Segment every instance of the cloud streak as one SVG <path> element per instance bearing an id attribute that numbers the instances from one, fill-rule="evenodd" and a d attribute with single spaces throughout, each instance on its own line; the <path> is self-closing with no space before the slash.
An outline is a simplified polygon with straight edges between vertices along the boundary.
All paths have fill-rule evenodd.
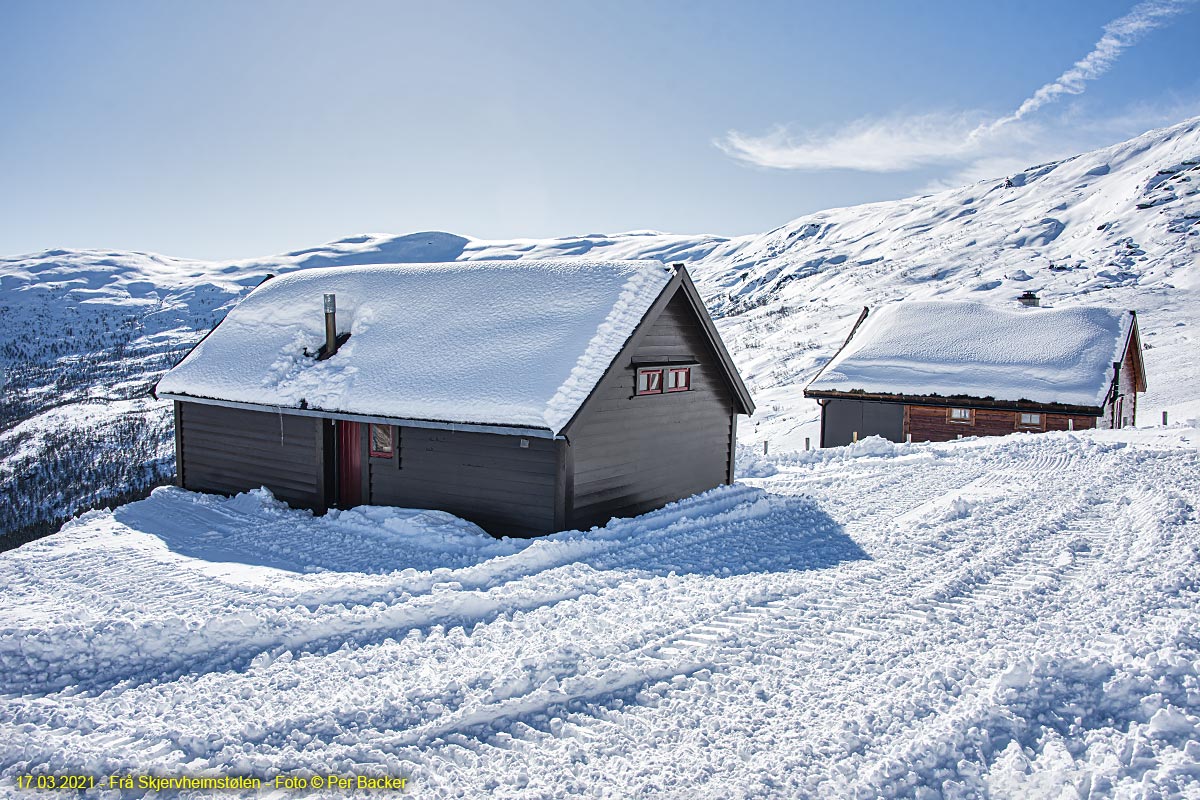
<path id="1" fill-rule="evenodd" d="M 1086 84 L 1104 75 L 1116 61 L 1123 51 L 1137 43 L 1148 33 L 1167 24 L 1172 18 L 1188 10 L 1195 0 L 1148 0 L 1137 5 L 1128 14 L 1106 24 L 1103 35 L 1090 53 L 1053 81 L 1044 85 L 1022 103 L 1015 112 L 978 129 L 972 136 L 986 135 L 1006 125 L 1020 120 L 1062 96 L 1082 94 L 1086 89 Z"/>
<path id="2" fill-rule="evenodd" d="M 926 114 L 905 117 L 857 120 L 837 130 L 798 136 L 784 127 L 778 127 L 763 136 L 750 136 L 734 131 L 715 143 L 728 155 L 738 160 L 763 167 L 806 170 L 845 169 L 875 172 L 903 171 L 951 159 L 966 157 L 979 146 L 970 138 L 982 123 L 966 115 Z"/>
<path id="3" fill-rule="evenodd" d="M 835 131 L 796 133 L 782 125 L 759 137 L 732 130 L 714 144 L 736 161 L 767 168 L 801 170 L 843 169 L 873 172 L 898 172 L 937 164 L 960 163 L 989 154 L 1037 133 L 1025 118 L 1064 96 L 1083 94 L 1088 83 L 1104 75 L 1124 52 L 1154 30 L 1162 27 L 1193 6 L 1197 0 L 1146 0 L 1133 7 L 1129 13 L 1108 23 L 1092 50 L 1054 80 L 1039 88 L 1008 115 L 992 119 L 965 113 L 898 116 L 884 119 L 859 119 Z"/>

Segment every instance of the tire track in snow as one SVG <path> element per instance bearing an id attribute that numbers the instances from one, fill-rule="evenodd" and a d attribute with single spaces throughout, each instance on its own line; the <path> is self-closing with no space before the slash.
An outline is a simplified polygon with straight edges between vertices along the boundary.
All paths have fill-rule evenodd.
<path id="1" fill-rule="evenodd" d="M 1058 561 L 1064 539 L 1082 531 L 1094 536 L 1097 522 L 1108 514 L 1108 508 L 1091 504 L 1062 511 L 1056 522 L 1063 534 L 1047 538 L 1048 525 L 1030 524 L 1021 540 L 987 556 L 989 568 L 994 561 L 999 568 L 973 571 L 987 573 L 985 579 L 966 584 L 956 575 L 938 572 L 919 581 L 896 587 L 855 617 L 846 620 L 847 610 L 865 594 L 861 592 L 851 593 L 850 586 L 866 577 L 874 578 L 876 585 L 888 577 L 885 571 L 876 576 L 848 575 L 830 596 L 814 602 L 797 603 L 795 598 L 779 598 L 761 606 L 735 611 L 694 628 L 689 641 L 674 641 L 685 646 L 662 653 L 667 656 L 691 656 L 695 661 L 699 652 L 715 664 L 727 663 L 740 652 L 763 653 L 771 639 L 776 640 L 791 661 L 800 660 L 811 671 L 804 674 L 811 693 L 821 696 L 837 695 L 828 684 L 813 691 L 823 672 L 833 679 L 838 676 L 824 665 L 841 661 L 854 648 L 886 646 L 890 637 L 897 640 L 910 622 L 904 613 L 878 614 L 874 607 L 887 607 L 916 590 L 924 590 L 924 597 L 914 607 L 926 615 L 949 611 L 966 618 L 954 623 L 963 627 L 974 618 L 990 618 L 1004 609 L 1013 599 L 1044 592 L 1051 581 L 1055 592 L 1066 592 L 1072 576 L 1095 562 L 1099 548 L 1094 546 L 1068 562 Z M 1029 486 L 1042 486 L 1064 466 L 1061 459 L 1044 459 L 1025 475 Z M 927 649 L 895 654 L 899 666 L 921 660 Z M 1123 466 L 1120 462 L 1109 465 L 1106 474 L 1087 476 L 1101 484 Z M 822 640 L 818 635 L 833 621 L 841 621 L 840 628 Z M 958 554 L 965 561 L 977 561 L 981 554 L 965 548 Z M 937 584 L 948 582 L 958 587 L 957 593 L 941 591 Z M 816 719 L 805 729 L 820 730 L 822 725 Z M 842 568 L 847 571 L 865 569 L 856 563 Z M 798 615 L 803 620 L 798 626 L 786 623 Z M 916 498 L 921 501 L 931 493 L 921 492 Z M 587 721 L 574 714 L 574 718 L 586 726 Z"/>
<path id="2" fill-rule="evenodd" d="M 573 701 L 596 701 L 654 681 L 685 677 L 705 668 L 711 668 L 720 660 L 709 653 L 701 654 L 698 648 L 715 644 L 731 634 L 742 633 L 759 622 L 757 612 L 782 608 L 789 598 L 777 596 L 760 605 L 736 604 L 733 609 L 715 615 L 681 633 L 673 632 L 657 641 L 623 654 L 613 654 L 620 664 L 609 665 L 599 674 L 579 678 L 576 685 L 540 687 L 533 693 L 455 715 L 388 742 L 390 746 L 410 746 L 473 729 L 486 729 L 504 720 L 514 720 L 532 713 L 545 713 L 550 707 L 565 707 Z M 835 606 L 826 599 L 830 588 L 824 583 L 804 590 L 805 595 L 817 594 L 806 607 L 831 614 L 844 609 L 850 602 L 849 598 Z M 852 574 L 848 581 L 859 586 L 862 581 L 879 581 L 883 577 L 873 573 L 878 567 L 856 563 L 841 568 Z M 875 507 L 865 518 L 871 522 L 887 514 L 888 507 Z M 922 500 L 937 494 L 942 490 L 930 488 L 916 496 Z M 898 491 L 893 495 L 896 504 L 904 497 L 911 503 L 913 494 Z M 890 476 L 890 482 L 898 488 L 904 481 L 904 477 Z M 965 484 L 974 478 L 960 476 L 957 480 Z"/>
<path id="3" fill-rule="evenodd" d="M 871 761 L 862 770 L 852 795 L 859 796 L 888 787 L 898 792 L 912 773 L 912 765 L 928 761 L 927 750 L 930 742 L 951 742 L 963 739 L 972 726 L 986 725 L 995 702 L 991 690 L 1011 664 L 1008 655 L 997 657 L 982 651 L 976 655 L 972 679 L 960 681 L 962 699 L 938 714 L 914 720 L 913 725 L 890 736 L 877 738 L 864 753 Z M 1102 541 L 1110 537 L 1112 529 L 1111 519 L 1116 501 L 1090 506 L 1062 531 L 1062 539 L 1085 535 L 1093 540 L 1087 550 L 1059 550 L 1060 556 L 1071 552 L 1071 558 L 1039 559 L 1033 571 L 1010 582 L 1008 588 L 1020 602 L 1031 604 L 1043 628 L 1061 620 L 1063 629 L 1069 626 L 1073 612 L 1068 603 L 1053 602 L 1080 590 L 1075 580 L 1101 564 Z M 1073 653 L 1063 653 L 1069 657 L 1103 655 L 1120 637 L 1104 633 L 1095 636 L 1077 631 L 1078 641 Z M 1028 652 L 1040 652 L 1049 647 L 1062 648 L 1062 641 L 1044 642 L 1045 634 L 1030 633 L 1021 625 L 1014 631 L 997 630 L 1017 642 L 1024 641 Z M 975 593 L 992 600 L 988 605 L 1004 608 L 1002 593 L 990 590 Z M 1088 620 L 1094 629 L 1104 629 L 1104 621 Z M 1005 734 L 1002 729 L 991 734 L 1002 741 Z M 1063 630 L 1054 630 L 1053 638 L 1061 639 Z M 974 609 L 975 614 L 987 613 L 989 608 Z"/>
<path id="4" fill-rule="evenodd" d="M 809 706 L 799 739 L 824 755 L 844 753 L 839 724 L 847 711 L 821 708 L 864 679 L 837 667 L 873 650 L 890 668 L 864 684 L 881 686 L 899 672 L 959 668 L 961 649 L 943 657 L 938 648 L 954 645 L 981 625 L 996 622 L 1021 630 L 1012 608 L 1028 617 L 1046 597 L 1069 591 L 1075 578 L 1113 555 L 1107 541 L 1085 550 L 1069 545 L 1097 535 L 1092 512 L 1111 512 L 1112 506 L 1090 502 L 1077 488 L 1087 483 L 1103 485 L 1128 465 L 1119 451 L 1095 453 L 1088 464 L 1051 457 L 1032 446 L 1015 469 L 1006 455 L 957 458 L 954 464 L 914 464 L 897 470 L 881 492 L 871 493 L 853 485 L 853 470 L 845 470 L 847 492 L 871 501 L 832 511 L 878 560 L 845 562 L 813 573 L 781 574 L 774 585 L 748 596 L 730 582 L 693 616 L 695 623 L 676 631 L 651 623 L 606 641 L 593 657 L 556 672 L 550 654 L 533 656 L 536 680 L 481 702 L 449 701 L 413 717 L 398 710 L 364 730 L 350 699 L 338 713 L 280 719 L 279 730 L 292 726 L 312 734 L 324 764 L 370 757 L 404 763 L 432 763 L 460 752 L 482 760 L 523 736 L 541 747 L 555 747 L 555 720 L 594 739 L 598 752 L 628 738 L 642 716 L 653 715 L 655 700 L 639 700 L 644 689 L 666 704 L 693 701 L 692 687 L 713 680 L 711 673 L 740 676 L 766 662 L 800 675 Z M 683 511 L 644 529 L 654 546 L 667 550 L 718 536 L 710 518 Z M 863 759 L 885 761 L 894 748 L 910 747 L 926 718 L 899 708 L 895 730 L 877 731 L 859 749 Z M 225 758 L 226 751 L 172 752 L 161 731 L 128 730 L 128 751 L 160 764 L 173 757 Z M 628 536 L 606 548 L 596 545 L 594 563 L 609 567 L 638 558 L 642 542 Z M 268 759 L 311 758 L 268 731 L 256 747 Z M 478 667 L 453 661 L 437 665 L 457 681 L 487 683 Z M 1011 486 L 1012 493 L 1044 492 L 1032 509 L 1020 514 L 1018 502 L 995 494 L 996 486 Z M 70 740 L 49 738 L 32 746 L 34 763 L 47 763 Z M 850 697 L 865 715 L 893 709 L 894 697 Z M 563 583 L 597 587 L 597 570 L 588 567 L 561 575 Z M 620 589 L 630 581 L 630 572 L 608 589 L 587 592 L 563 605 L 602 600 L 598 595 Z M 582 613 L 547 604 L 531 611 L 573 621 Z M 655 598 L 672 609 L 685 604 L 686 587 Z M 959 680 L 968 693 L 988 682 L 994 672 Z M 958 705 L 943 698 L 922 713 L 954 713 Z M 213 686 L 237 687 L 236 675 L 213 675 Z M 499 616 L 481 622 L 480 632 L 513 623 Z M 460 588 L 445 585 L 437 591 L 451 597 L 470 591 L 465 581 Z M 688 632 L 700 634 L 674 652 L 665 650 Z M 955 516 L 953 500 L 969 500 L 964 516 Z M 983 524 L 1004 535 L 994 542 L 980 531 Z M 1136 509 L 1137 519 L 1154 517 L 1149 507 Z M 311 731 L 309 720 L 329 725 L 326 731 Z M 304 689 L 308 696 L 321 697 L 319 685 Z M 523 621 L 521 630 L 539 637 L 537 630 Z M 737 706 L 724 709 L 737 721 Z M 462 642 L 481 634 L 463 632 Z M 201 726 L 186 735 L 204 735 Z"/>
<path id="5" fill-rule="evenodd" d="M 50 692 L 76 683 L 94 692 L 128 681 L 173 679 L 186 674 L 239 668 L 261 653 L 279 650 L 330 652 L 350 643 L 358 647 L 438 625 L 473 625 L 593 594 L 620 584 L 627 576 L 591 570 L 585 581 L 571 574 L 577 562 L 600 559 L 620 564 L 622 551 L 639 551 L 656 540 L 667 545 L 695 528 L 691 519 L 705 520 L 699 534 L 685 537 L 697 543 L 720 534 L 722 526 L 765 498 L 760 490 L 731 486 L 635 519 L 617 521 L 604 530 L 536 542 L 525 551 L 480 565 L 418 578 L 416 593 L 403 590 L 411 578 L 382 582 L 353 602 L 314 605 L 311 592 L 300 605 L 282 600 L 263 606 L 252 592 L 198 575 L 189 567 L 190 560 L 166 549 L 127 548 L 121 555 L 150 576 L 130 603 L 122 601 L 121 608 L 155 608 L 152 615 L 121 624 L 74 622 L 33 631 L 11 630 L 0 636 L 0 691 Z M 227 612 L 199 621 L 192 606 L 226 608 Z M 123 590 L 121 579 L 100 581 L 99 586 L 118 597 Z M 63 640 L 72 641 L 72 659 L 63 659 Z M 83 583 L 84 591 L 91 592 L 95 583 Z M 224 520 L 237 520 L 237 515 L 223 513 Z M 213 521 L 201 515 L 202 528 Z"/>
<path id="6" fill-rule="evenodd" d="M 1004 581 L 973 592 L 988 601 L 970 610 L 972 618 L 951 620 L 951 631 L 955 626 L 965 628 L 982 617 L 987 621 L 1004 620 L 1002 612 L 1013 601 L 1033 603 L 1044 623 L 1053 614 L 1060 617 L 1069 615 L 1070 603 L 1062 601 L 1062 595 L 1073 594 L 1077 588 L 1072 582 L 1079 576 L 1087 577 L 1107 554 L 1104 545 L 1111 536 L 1113 510 L 1120 500 L 1111 500 L 1101 504 L 1085 503 L 1071 523 L 1061 528 L 1057 536 L 1033 551 L 1029 562 L 1037 566 L 1033 573 Z M 971 660 L 978 663 L 978 676 L 972 685 L 986 687 L 1005 665 L 1002 661 L 987 669 L 988 652 L 969 647 Z M 946 708 L 931 709 L 923 718 L 943 727 L 940 732 L 924 737 L 924 741 L 953 741 L 949 734 L 954 722 Z M 893 730 L 884 735 L 877 731 L 870 736 L 870 750 L 885 747 L 889 741 L 898 739 L 905 748 L 913 736 L 911 730 Z M 920 753 L 910 752 L 891 762 L 899 775 L 911 775 L 911 765 L 921 763 Z M 889 785 L 877 770 L 862 784 L 867 795 L 873 795 Z M 1078 547 L 1061 548 L 1063 542 L 1083 535 L 1092 539 L 1089 548 L 1081 553 Z M 1130 465 L 1118 463 L 1105 474 L 1086 476 L 1101 486 L 1107 485 L 1105 480 Z M 903 716 L 869 706 L 859 713 L 870 717 L 871 713 L 902 720 Z M 1018 639 L 1025 627 L 1009 623 Z M 966 598 L 951 600 L 963 612 Z M 843 786 L 839 793 L 857 797 Z M 902 783 L 892 786 L 892 791 L 901 791 Z M 1066 484 L 1078 476 L 1063 476 Z M 926 670 L 932 669 L 932 664 L 917 664 Z M 1085 619 L 1085 623 L 1097 628 L 1095 621 Z M 1057 606 L 1048 600 L 1052 598 L 1059 600 Z M 856 767 L 855 774 L 862 774 L 864 770 Z M 937 655 L 937 644 L 931 654 Z"/>
<path id="7" fill-rule="evenodd" d="M 759 605 L 736 604 L 729 610 L 713 615 L 682 633 L 672 632 L 656 642 L 623 653 L 613 652 L 616 663 L 607 663 L 600 673 L 574 677 L 572 682 L 539 687 L 532 692 L 483 707 L 459 711 L 387 742 L 389 747 L 426 745 L 432 740 L 490 729 L 532 714 L 545 714 L 554 707 L 566 707 L 576 701 L 599 702 L 652 682 L 679 678 L 716 665 L 721 658 L 698 650 L 762 623 L 761 613 L 770 611 L 777 619 L 768 622 L 777 627 L 783 611 L 807 611 L 812 619 L 819 621 L 830 619 L 845 611 L 855 598 L 851 591 L 860 590 L 863 582 L 878 582 L 884 579 L 877 564 L 857 562 L 839 568 L 845 575 L 841 585 L 845 595 L 840 602 L 831 601 L 827 575 L 816 585 L 802 589 L 803 603 L 799 608 L 787 608 L 799 595 L 779 595 Z M 890 483 L 898 489 L 892 495 L 892 507 L 875 505 L 863 522 L 870 524 L 894 511 L 898 504 L 921 503 L 932 497 L 945 494 L 945 487 L 925 487 L 917 493 L 899 490 L 906 478 L 893 476 Z M 973 481 L 980 470 L 954 476 L 952 492 Z"/>
<path id="8" fill-rule="evenodd" d="M 607 553 L 610 560 L 621 561 L 620 550 L 631 550 L 636 559 L 649 544 L 673 549 L 685 542 L 713 539 L 728 524 L 766 524 L 769 528 L 780 523 L 768 521 L 782 515 L 807 514 L 807 506 L 788 499 L 769 503 L 759 490 L 724 491 L 706 502 L 683 504 L 672 512 L 656 515 L 668 517 L 666 525 L 652 515 L 632 522 L 646 531 L 648 537 L 629 536 L 628 532 L 610 542 L 600 541 L 600 548 L 585 540 L 579 544 Z M 639 666 L 614 662 L 606 675 L 557 676 L 570 683 L 569 696 L 634 690 L 638 684 L 659 680 L 677 672 L 664 670 L 662 661 L 643 661 Z M 577 566 L 571 568 L 560 583 L 578 593 L 591 594 L 609 590 L 629 581 L 630 574 L 616 571 L 580 570 Z M 627 655 L 648 638 L 660 635 L 663 622 L 658 620 L 659 631 L 640 629 L 626 631 L 626 640 L 609 651 Z M 462 616 L 447 610 L 445 605 L 472 595 L 460 587 L 448 589 L 434 599 L 442 613 L 459 622 Z M 356 643 L 370 639 L 364 632 L 373 623 L 371 618 L 356 624 Z M 544 687 L 536 687 L 547 697 L 542 703 L 557 704 L 564 696 Z M 515 704 L 528 705 L 530 698 L 505 698 L 507 708 Z M 529 611 L 540 610 L 551 605 L 540 595 Z M 325 651 L 348 643 L 334 636 Z M 494 618 L 485 620 L 467 620 L 466 625 L 490 623 Z M 411 602 L 398 606 L 399 610 L 412 614 Z M 249 651 L 260 652 L 261 644 L 250 641 Z M 128 738 L 116 738 L 125 748 L 131 747 Z M 529 576 L 517 582 L 527 591 Z M 670 605 L 686 610 L 687 603 L 675 602 Z M 130 691 L 134 686 L 126 685 L 118 690 L 122 693 Z M 413 626 L 405 624 L 398 629 L 405 632 Z M 671 591 L 685 592 L 687 587 L 677 587 Z M 699 526 L 691 519 L 696 517 L 703 521 Z M 615 536 L 619 531 L 608 531 L 606 535 Z M 407 722 L 414 725 L 418 720 L 410 718 Z M 492 591 L 506 589 L 506 583 Z M 601 662 L 606 658 L 605 654 L 598 657 Z M 722 507 L 724 512 L 712 513 Z"/>

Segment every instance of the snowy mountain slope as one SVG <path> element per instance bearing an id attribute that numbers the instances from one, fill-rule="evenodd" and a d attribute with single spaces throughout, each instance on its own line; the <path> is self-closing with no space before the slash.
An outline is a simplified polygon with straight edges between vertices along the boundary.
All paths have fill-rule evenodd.
<path id="1" fill-rule="evenodd" d="M 759 459 L 741 466 L 762 475 L 605 528 L 529 540 L 494 540 L 444 514 L 366 508 L 317 518 L 281 507 L 263 492 L 225 499 L 168 488 L 115 511 L 91 512 L 52 536 L 0 556 L 0 795 L 26 772 L 249 775 L 380 774 L 408 777 L 414 797 L 850 797 L 917 796 L 1011 797 L 1195 797 L 1200 786 L 1200 642 L 1197 638 L 1200 427 L 1023 435 L 931 445 L 896 445 L 871 438 L 848 448 Z"/>
<path id="2" fill-rule="evenodd" d="M 799 390 L 840 344 L 863 306 L 908 299 L 950 299 L 1008 303 L 1023 290 L 1036 290 L 1049 305 L 1100 305 L 1139 310 L 1151 390 L 1139 405 L 1144 422 L 1166 410 L 1185 415 L 1199 414 L 1200 363 L 1194 357 L 1200 293 L 1200 118 L 1104 149 L 1002 178 L 919 198 L 833 210 L 804 217 L 749 242 L 731 240 L 698 264 L 702 290 L 723 316 L 722 329 L 759 402 L 757 437 L 778 439 L 783 446 L 802 446 L 802 436 L 817 437 L 817 407 L 797 401 Z"/>
<path id="3" fill-rule="evenodd" d="M 163 479 L 173 471 L 165 407 L 142 397 L 158 376 L 228 310 L 233 302 L 271 272 L 337 264 L 558 257 L 684 261 L 689 265 L 757 399 L 761 411 L 739 431 L 748 444 L 769 438 L 777 448 L 799 448 L 816 434 L 816 405 L 801 399 L 801 388 L 841 342 L 860 306 L 909 298 L 951 298 L 1009 302 L 1018 291 L 1037 288 L 1049 303 L 1106 305 L 1140 310 L 1151 389 L 1142 405 L 1144 422 L 1167 409 L 1178 417 L 1200 414 L 1200 369 L 1194 356 L 1200 304 L 1200 118 L 1087 154 L 931 196 L 826 211 L 804 217 L 763 235 L 732 238 L 672 235 L 648 231 L 551 239 L 477 240 L 445 233 L 357 236 L 275 257 L 223 262 L 203 262 L 141 253 L 57 250 L 0 260 L 0 364 L 6 375 L 0 404 L 0 531 L 54 529 L 54 521 L 90 505 Z M 37 465 L 52 459 L 58 464 L 52 473 Z"/>

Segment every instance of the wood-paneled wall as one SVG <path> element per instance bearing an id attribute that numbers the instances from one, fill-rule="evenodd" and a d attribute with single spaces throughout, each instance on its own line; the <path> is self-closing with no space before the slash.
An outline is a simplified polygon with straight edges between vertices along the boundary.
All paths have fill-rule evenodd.
<path id="1" fill-rule="evenodd" d="M 476 523 L 494 535 L 529 536 L 556 531 L 555 501 L 558 464 L 556 443 L 551 439 L 527 438 L 523 447 L 519 436 L 405 427 L 398 425 L 397 452 L 393 459 L 369 457 L 370 504 L 440 509 Z"/>
<path id="2" fill-rule="evenodd" d="M 1039 431 L 1048 430 L 1069 430 L 1070 420 L 1074 420 L 1074 428 L 1078 430 L 1095 427 L 1096 417 L 1053 414 L 1042 414 L 1042 427 L 1035 429 L 1018 427 L 1020 412 L 994 409 L 974 409 L 971 422 L 949 421 L 949 409 L 941 407 L 906 405 L 904 426 L 906 434 L 911 434 L 913 441 L 949 441 L 958 437 L 1004 435 L 1023 430 Z"/>
<path id="3" fill-rule="evenodd" d="M 294 507 L 323 509 L 325 502 L 321 420 L 311 417 L 271 413 L 178 401 L 178 452 L 181 458 L 177 467 L 181 486 L 194 491 L 234 494 L 266 486 L 279 499 Z"/>
<path id="4" fill-rule="evenodd" d="M 714 351 L 685 295 L 680 289 L 637 341 L 631 359 L 609 371 L 582 409 L 569 434 L 573 468 L 571 526 L 582 528 L 604 523 L 613 516 L 633 516 L 727 482 L 735 418 L 732 398 Z M 636 368 L 633 361 L 658 358 L 694 359 L 691 391 L 638 396 L 635 392 Z"/>

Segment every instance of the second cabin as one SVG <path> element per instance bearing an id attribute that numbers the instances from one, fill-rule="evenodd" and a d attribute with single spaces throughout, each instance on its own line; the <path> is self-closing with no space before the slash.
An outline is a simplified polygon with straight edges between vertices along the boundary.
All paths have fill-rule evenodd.
<path id="1" fill-rule="evenodd" d="M 191 490 L 230 494 L 265 487 L 292 506 L 317 510 L 373 504 L 444 510 L 474 522 L 493 534 L 526 536 L 605 523 L 614 516 L 633 516 L 733 480 L 737 415 L 753 413 L 752 401 L 685 269 L 656 262 L 509 261 L 374 265 L 296 271 L 264 282 L 248 296 L 157 385 L 158 397 L 174 400 L 178 484 Z"/>
<path id="2" fill-rule="evenodd" d="M 961 437 L 1102 427 L 1119 428 L 1136 423 L 1137 396 L 1147 385 L 1135 312 L 1092 307 L 1055 309 L 1036 307 L 1005 308 L 965 302 L 904 302 L 874 310 L 865 307 L 843 345 L 803 392 L 821 405 L 821 447 L 841 446 L 874 434 L 893 441 L 945 441 Z"/>

